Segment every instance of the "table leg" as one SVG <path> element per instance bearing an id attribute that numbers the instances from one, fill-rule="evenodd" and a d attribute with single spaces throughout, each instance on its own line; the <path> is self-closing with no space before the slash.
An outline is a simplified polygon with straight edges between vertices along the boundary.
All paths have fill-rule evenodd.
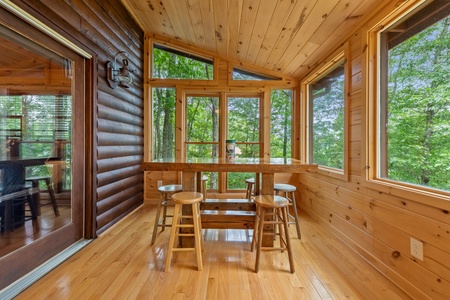
<path id="1" fill-rule="evenodd" d="M 264 195 L 274 195 L 274 173 L 262 173 L 262 181 L 261 194 Z M 265 247 L 272 247 L 274 243 L 274 238 L 270 235 L 264 235 L 263 233 L 262 240 L 262 246 Z M 262 230 L 265 232 L 270 233 L 268 232 L 273 233 L 275 229 L 273 225 L 268 225 Z M 268 218 L 274 218 L 274 216 L 269 216 L 271 215 L 266 214 L 266 221 L 268 221 L 267 217 Z M 266 213 L 271 211 L 266 209 Z"/>

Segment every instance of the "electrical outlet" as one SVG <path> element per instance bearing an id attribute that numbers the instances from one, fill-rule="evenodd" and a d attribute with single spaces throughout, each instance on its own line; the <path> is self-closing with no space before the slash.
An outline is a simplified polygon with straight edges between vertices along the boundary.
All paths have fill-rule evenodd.
<path id="1" fill-rule="evenodd" d="M 411 237 L 410 240 L 410 245 L 411 255 L 416 258 L 422 261 L 423 261 L 423 244 L 422 242 Z"/>
<path id="2" fill-rule="evenodd" d="M 158 180 L 157 182 L 157 186 L 158 188 L 162 186 L 162 180 Z"/>

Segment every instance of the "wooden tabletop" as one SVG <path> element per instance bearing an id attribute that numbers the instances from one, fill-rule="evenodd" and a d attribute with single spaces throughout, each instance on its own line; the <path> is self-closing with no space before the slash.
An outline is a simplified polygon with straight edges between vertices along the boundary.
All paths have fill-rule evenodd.
<path id="1" fill-rule="evenodd" d="M 296 159 L 286 158 L 288 159 L 280 158 L 263 159 L 253 158 L 237 158 L 233 161 L 228 161 L 224 159 L 202 158 L 194 158 L 186 160 L 166 159 L 154 160 L 150 162 L 142 162 L 142 171 L 188 171 L 195 172 L 199 171 L 206 172 L 244 172 L 267 173 L 294 173 L 317 172 L 318 168 L 317 164 L 305 164 Z"/>

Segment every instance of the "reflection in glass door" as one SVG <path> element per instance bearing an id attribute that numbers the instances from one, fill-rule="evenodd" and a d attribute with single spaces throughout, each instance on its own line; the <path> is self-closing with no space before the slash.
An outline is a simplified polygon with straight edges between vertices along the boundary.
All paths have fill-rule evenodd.
<path id="1" fill-rule="evenodd" d="M 82 176 L 74 180 L 74 165 L 79 172 L 80 160 L 74 158 L 75 145 L 81 145 L 78 135 L 74 144 L 74 119 L 83 124 L 82 107 L 74 108 L 74 63 L 84 63 L 77 54 L 59 49 L 58 53 L 69 53 L 72 57 L 62 57 L 55 52 L 35 43 L 28 38 L 0 25 L 0 113 L 0 262 L 9 268 L 0 282 L 0 290 L 5 283 L 5 279 L 14 280 L 15 275 L 32 269 L 61 250 L 80 239 L 82 235 L 81 208 L 83 197 L 81 192 L 74 200 L 72 193 L 75 181 L 79 188 Z M 62 47 L 56 43 L 52 46 Z"/>

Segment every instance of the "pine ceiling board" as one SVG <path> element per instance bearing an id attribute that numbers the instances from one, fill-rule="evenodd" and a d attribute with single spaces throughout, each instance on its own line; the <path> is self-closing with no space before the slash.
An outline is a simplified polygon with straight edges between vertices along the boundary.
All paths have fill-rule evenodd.
<path id="1" fill-rule="evenodd" d="M 213 11 L 214 7 L 212 2 L 214 2 L 211 0 L 200 0 L 201 14 L 203 22 L 205 42 L 206 42 L 207 50 L 213 51 L 217 53 L 216 42 L 216 40 L 214 28 L 214 15 Z"/>
<path id="2" fill-rule="evenodd" d="M 228 28 L 229 43 L 228 46 L 228 57 L 232 59 L 236 59 L 237 55 L 237 51 L 239 31 L 241 18 L 242 8 L 242 0 L 229 0 L 228 11 L 228 21 L 229 19 Z"/>
<path id="3" fill-rule="evenodd" d="M 325 21 L 327 17 L 339 1 L 340 0 L 312 0 L 297 6 L 299 12 L 301 12 L 297 19 L 290 18 L 289 22 L 286 24 L 287 29 L 277 42 L 274 50 L 273 50 L 266 63 L 266 67 L 270 67 L 277 71 L 282 71 L 277 64 L 280 60 L 280 57 L 286 57 L 286 59 L 290 59 L 289 53 L 293 53 L 296 54 L 301 48 L 311 37 L 320 25 Z"/>
<path id="4" fill-rule="evenodd" d="M 273 15 L 277 5 L 280 1 L 262 1 L 258 8 L 257 18 L 256 18 L 254 27 L 250 38 L 249 47 L 245 59 L 247 63 L 251 64 L 255 64 L 256 59 L 260 48 L 263 42 L 265 34 L 269 27 L 269 21 Z"/>
<path id="5" fill-rule="evenodd" d="M 132 7 L 137 7 L 136 15 L 140 17 L 138 18 L 144 26 L 152 26 L 152 28 L 144 27 L 144 32 L 151 34 L 151 33 L 167 37 L 174 38 L 175 33 L 171 25 L 168 21 L 164 19 L 160 13 L 161 8 L 158 0 L 148 0 L 144 1 L 138 0 L 121 0 L 124 4 L 128 3 L 127 8 Z"/>
<path id="6" fill-rule="evenodd" d="M 355 8 L 361 4 L 360 0 L 356 0 L 348 1 L 340 0 L 337 4 L 325 18 L 318 28 L 308 37 L 308 42 L 310 42 L 319 45 L 319 46 L 323 44 L 325 40 L 330 39 L 334 40 L 336 44 L 339 44 L 338 36 L 334 32 L 344 24 L 349 15 L 351 15 Z M 282 58 L 278 61 L 277 66 L 279 69 L 288 73 L 294 70 L 287 71 L 286 69 L 290 67 L 293 68 L 290 64 L 294 57 L 296 62 L 300 57 L 305 58 L 304 55 L 308 53 L 308 51 L 302 49 L 306 43 L 297 43 L 299 44 L 286 46 L 288 47 Z M 352 27 L 346 27 L 344 31 L 346 33 L 350 31 Z M 305 34 L 301 35 L 305 37 Z"/>
<path id="7" fill-rule="evenodd" d="M 309 65 L 305 62 L 309 60 L 310 56 L 311 57 L 316 53 L 320 46 L 320 45 L 311 42 L 307 42 L 302 48 L 301 50 L 293 60 L 294 61 L 298 63 L 294 64 L 293 64 L 286 68 L 285 73 L 297 78 L 301 78 L 296 76 L 296 75 L 301 74 L 305 75 L 315 67 L 314 65 Z"/>
<path id="8" fill-rule="evenodd" d="M 145 9 L 144 8 L 144 4 L 142 1 L 134 0 L 122 0 L 122 4 L 131 15 L 133 18 L 139 25 L 139 26 L 147 31 L 151 31 L 152 28 L 154 28 L 153 24 L 151 23 L 150 18 L 145 18 L 142 16 L 148 14 L 147 10 Z"/>
<path id="9" fill-rule="evenodd" d="M 257 16 L 258 8 L 259 8 L 260 0 L 244 0 L 241 24 L 239 34 L 239 39 L 237 51 L 237 60 L 245 60 L 250 42 L 250 38 L 252 34 Z"/>
<path id="10" fill-rule="evenodd" d="M 266 67 L 265 63 L 271 52 L 273 47 L 278 39 L 279 36 L 282 32 L 285 24 L 293 11 L 298 1 L 304 1 L 300 0 L 289 1 L 283 0 L 284 1 L 279 1 L 272 17 L 269 23 L 268 29 L 265 36 L 260 48 L 258 55 L 256 59 L 255 64 L 262 67 Z"/>
<path id="11" fill-rule="evenodd" d="M 333 39 L 327 39 L 320 45 L 320 49 L 328 49 L 328 53 L 327 52 L 323 53 L 323 52 L 312 53 L 303 61 L 302 65 L 289 65 L 285 70 L 286 73 L 296 77 L 303 76 L 307 73 L 304 71 L 312 68 L 320 62 L 316 60 L 325 58 L 322 56 L 329 54 L 331 51 L 340 45 L 339 42 L 345 39 L 348 35 L 355 27 L 358 24 L 379 7 L 380 3 L 377 1 L 366 0 L 360 4 L 344 22 L 345 23 L 340 25 L 347 30 L 337 30 L 333 35 Z M 291 58 L 295 61 L 299 58 L 296 56 L 301 56 L 304 54 L 300 53 L 298 55 Z"/>
<path id="12" fill-rule="evenodd" d="M 213 1 L 214 5 L 213 10 L 215 20 L 214 29 L 215 27 L 216 47 L 218 53 L 223 56 L 227 56 L 229 36 L 228 29 L 228 20 L 226 12 L 228 11 L 228 1 L 222 1 Z"/>
<path id="13" fill-rule="evenodd" d="M 197 46 L 194 33 L 191 24 L 190 19 L 187 13 L 187 7 L 185 1 L 171 0 L 164 0 L 164 6 L 167 16 L 169 16 L 176 35 L 174 37 L 176 40 L 181 41 L 187 44 Z"/>
<path id="14" fill-rule="evenodd" d="M 164 3 L 165 2 L 170 1 L 168 0 L 147 0 L 147 1 L 151 7 L 154 7 L 153 13 L 153 17 L 157 16 L 160 23 L 159 26 L 162 26 L 164 31 L 165 35 L 176 40 L 179 33 L 175 31 L 175 29 L 171 21 L 171 17 L 167 14 L 166 9 Z M 177 18 L 174 16 L 172 16 L 172 18 Z"/>
<path id="15" fill-rule="evenodd" d="M 199 0 L 187 0 L 188 13 L 190 18 L 192 28 L 195 34 L 196 40 L 198 47 L 202 48 L 203 49 L 209 49 L 209 47 L 207 47 L 203 23 L 201 11 L 201 7 L 200 6 L 201 4 Z"/>

